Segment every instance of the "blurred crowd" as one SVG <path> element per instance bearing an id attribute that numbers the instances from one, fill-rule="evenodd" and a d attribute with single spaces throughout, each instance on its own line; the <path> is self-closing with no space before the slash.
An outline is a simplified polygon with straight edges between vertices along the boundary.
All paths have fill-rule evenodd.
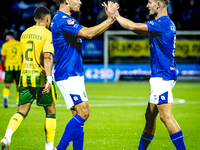
<path id="1" fill-rule="evenodd" d="M 4 33 L 9 30 L 14 31 L 16 38 L 19 39 L 22 32 L 27 28 L 35 24 L 33 17 L 34 15 L 34 9 L 39 6 L 45 6 L 50 9 L 51 14 L 52 18 L 55 15 L 59 5 L 51 0 L 1 0 L 0 11 L 0 17 L 1 22 L 0 25 L 0 40 L 4 39 Z M 200 0 L 170 0 L 170 3 L 168 7 L 168 14 L 175 24 L 178 30 L 200 30 Z M 74 14 L 73 17 L 75 17 L 82 26 L 90 27 L 100 23 L 101 22 L 106 19 L 106 15 L 104 9 L 101 4 L 109 0 L 81 0 L 82 2 L 81 10 L 78 14 Z M 130 1 L 132 0 L 111 0 L 119 3 L 120 7 L 119 11 L 121 15 L 132 20 L 136 22 L 144 22 L 153 19 L 148 14 L 148 10 L 146 6 L 148 0 Z M 123 30 L 117 22 L 109 29 L 114 30 Z"/>

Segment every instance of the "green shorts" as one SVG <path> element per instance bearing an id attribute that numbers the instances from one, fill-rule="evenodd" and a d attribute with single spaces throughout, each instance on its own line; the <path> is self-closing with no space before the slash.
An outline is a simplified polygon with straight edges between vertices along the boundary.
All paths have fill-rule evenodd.
<path id="1" fill-rule="evenodd" d="M 17 85 L 18 84 L 19 84 L 20 75 L 21 71 L 5 71 L 5 78 L 4 83 L 13 83 L 14 78 L 15 80 Z"/>
<path id="2" fill-rule="evenodd" d="M 56 103 L 57 95 L 55 87 L 54 82 L 52 82 L 51 89 L 49 93 L 48 94 L 44 94 L 43 96 L 42 91 L 45 88 L 43 87 L 21 87 L 20 85 L 19 90 L 19 104 L 18 104 L 19 106 L 27 103 L 31 103 L 36 99 L 38 107 L 39 106 L 51 106 L 53 101 L 55 102 L 56 105 Z"/>

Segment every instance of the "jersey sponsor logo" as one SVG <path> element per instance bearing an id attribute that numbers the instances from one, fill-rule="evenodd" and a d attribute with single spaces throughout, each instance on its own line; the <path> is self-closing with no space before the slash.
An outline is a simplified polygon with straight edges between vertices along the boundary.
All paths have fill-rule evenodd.
<path id="1" fill-rule="evenodd" d="M 67 21 L 69 25 L 73 25 L 74 24 L 74 20 L 70 18 L 70 19 L 67 20 Z"/>
<path id="2" fill-rule="evenodd" d="M 42 40 L 42 36 L 37 34 L 23 34 L 22 37 L 22 39 L 31 39 L 32 40 L 33 39 Z"/>

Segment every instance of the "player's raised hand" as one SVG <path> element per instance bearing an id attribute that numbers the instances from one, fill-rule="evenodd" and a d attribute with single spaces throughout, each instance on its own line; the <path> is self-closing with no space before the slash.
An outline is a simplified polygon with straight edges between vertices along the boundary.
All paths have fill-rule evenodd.
<path id="1" fill-rule="evenodd" d="M 49 93 L 51 88 L 51 84 L 48 82 L 47 82 L 44 89 L 43 88 L 42 94 L 48 94 Z"/>
<path id="2" fill-rule="evenodd" d="M 106 13 L 109 19 L 112 19 L 114 22 L 116 19 L 116 14 L 120 14 L 118 13 L 119 5 L 119 4 L 115 2 L 116 3 L 114 3 L 110 1 L 109 0 L 107 5 L 105 2 L 101 5 L 104 7 L 105 7 Z"/>

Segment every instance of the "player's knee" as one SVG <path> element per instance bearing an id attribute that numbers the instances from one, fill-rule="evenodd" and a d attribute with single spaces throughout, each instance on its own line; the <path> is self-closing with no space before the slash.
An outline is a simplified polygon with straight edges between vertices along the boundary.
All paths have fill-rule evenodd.
<path id="1" fill-rule="evenodd" d="M 54 101 L 51 106 L 46 106 L 44 107 L 46 114 L 56 114 L 56 109 Z"/>
<path id="2" fill-rule="evenodd" d="M 82 113 L 82 117 L 85 121 L 86 120 L 88 119 L 90 114 L 90 110 L 89 109 L 85 109 Z"/>
<path id="3" fill-rule="evenodd" d="M 87 109 L 82 109 L 77 112 L 77 114 L 83 118 L 85 120 L 87 120 L 89 118 L 90 112 L 89 108 L 85 108 Z"/>
<path id="4" fill-rule="evenodd" d="M 56 108 L 50 108 L 52 109 L 47 109 L 47 114 L 56 114 Z"/>
<path id="5" fill-rule="evenodd" d="M 88 110 L 86 115 L 87 119 L 89 118 L 90 114 L 90 110 Z"/>
<path id="6" fill-rule="evenodd" d="M 170 120 L 171 119 L 170 115 L 166 114 L 160 114 L 160 119 L 164 124 Z"/>
<path id="7" fill-rule="evenodd" d="M 10 89 L 10 85 L 11 84 L 7 83 L 5 85 L 6 88 Z"/>
<path id="8" fill-rule="evenodd" d="M 28 111 L 23 109 L 19 109 L 18 107 L 18 112 L 24 116 L 25 118 L 28 114 L 29 110 Z"/>
<path id="9" fill-rule="evenodd" d="M 81 103 L 77 105 L 74 106 L 76 107 L 74 107 L 76 111 L 76 113 L 80 116 L 85 120 L 87 120 L 88 119 L 90 114 L 90 110 L 89 107 L 88 102 L 85 102 Z"/>

